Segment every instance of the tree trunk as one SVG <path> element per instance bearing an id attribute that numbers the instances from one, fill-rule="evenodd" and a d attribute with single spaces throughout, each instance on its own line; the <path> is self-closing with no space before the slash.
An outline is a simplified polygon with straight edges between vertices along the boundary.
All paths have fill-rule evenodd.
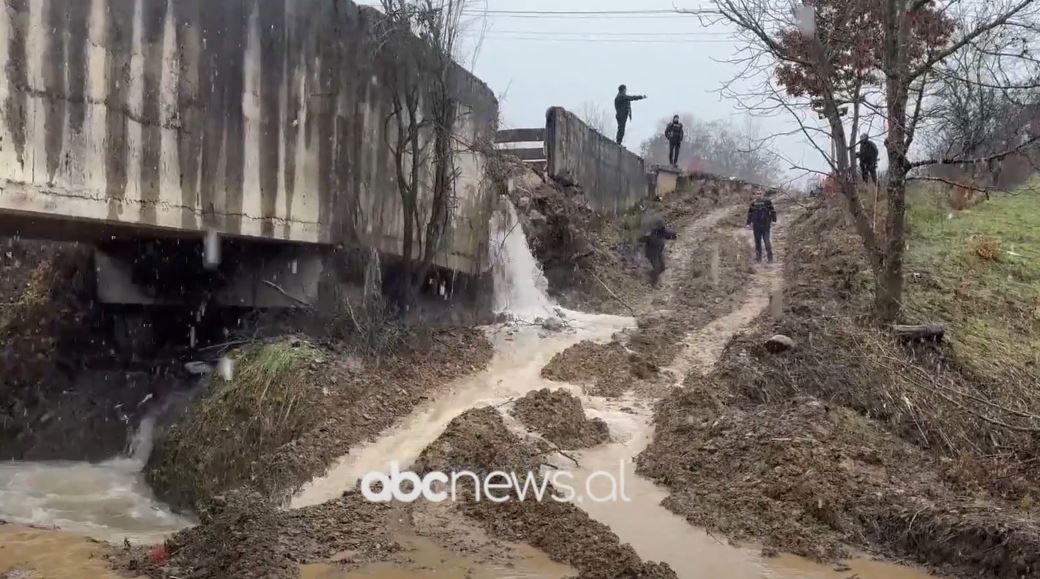
<path id="1" fill-rule="evenodd" d="M 907 107 L 909 100 L 908 58 L 905 50 L 909 44 L 911 28 L 906 0 L 886 0 L 883 5 L 886 9 L 883 68 L 886 74 L 886 101 L 888 134 L 885 143 L 889 159 L 886 193 L 887 197 L 887 218 L 883 260 L 876 279 L 875 315 L 881 323 L 891 323 L 897 320 L 901 311 L 904 285 L 903 272 L 905 245 L 905 206 L 906 178 L 910 165 L 907 155 Z"/>

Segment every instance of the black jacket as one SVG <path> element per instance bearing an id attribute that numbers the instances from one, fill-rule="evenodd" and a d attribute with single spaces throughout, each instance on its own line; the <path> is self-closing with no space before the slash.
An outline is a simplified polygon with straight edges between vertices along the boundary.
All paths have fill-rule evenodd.
<path id="1" fill-rule="evenodd" d="M 877 165 L 879 157 L 879 151 L 877 146 L 870 140 L 862 140 L 859 144 L 859 148 L 857 155 L 862 165 L 870 167 L 873 167 Z"/>
<path id="2" fill-rule="evenodd" d="M 664 224 L 657 224 L 642 238 L 646 245 L 646 250 L 648 254 L 662 251 L 665 245 L 665 240 L 676 240 L 677 234 L 667 229 Z"/>
<path id="3" fill-rule="evenodd" d="M 631 102 L 645 99 L 647 97 L 641 95 L 637 96 L 624 95 L 620 93 L 615 97 L 615 103 L 616 115 L 618 119 L 628 119 L 632 117 L 631 106 Z"/>
<path id="4" fill-rule="evenodd" d="M 684 138 L 684 128 L 682 123 L 672 121 L 667 127 L 665 131 L 665 138 L 671 143 L 681 143 Z"/>
<path id="5" fill-rule="evenodd" d="M 747 220 L 747 225 L 761 228 L 770 226 L 777 221 L 777 215 L 773 204 L 771 200 L 763 198 L 754 200 L 750 205 Z"/>

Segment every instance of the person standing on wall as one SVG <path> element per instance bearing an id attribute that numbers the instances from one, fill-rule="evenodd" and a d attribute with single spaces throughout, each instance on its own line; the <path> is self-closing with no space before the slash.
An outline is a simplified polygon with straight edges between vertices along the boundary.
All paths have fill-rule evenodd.
<path id="1" fill-rule="evenodd" d="M 669 143 L 669 162 L 672 167 L 678 167 L 681 146 L 684 138 L 684 128 L 679 116 L 675 115 L 671 123 L 666 127 L 665 136 Z"/>
<path id="2" fill-rule="evenodd" d="M 770 236 L 772 224 L 777 222 L 777 215 L 772 201 L 766 196 L 764 191 L 760 189 L 755 193 L 755 197 L 750 205 L 747 220 L 747 226 L 752 228 L 754 234 L 756 255 L 756 261 L 761 263 L 763 255 L 763 244 L 767 254 L 768 260 L 771 264 L 774 259 Z"/>
<path id="3" fill-rule="evenodd" d="M 616 141 L 618 145 L 622 144 L 625 134 L 627 122 L 632 119 L 632 111 L 631 102 L 646 99 L 645 95 L 628 96 L 627 91 L 627 86 L 623 84 L 618 87 L 618 93 L 615 99 L 615 107 L 618 126 Z"/>

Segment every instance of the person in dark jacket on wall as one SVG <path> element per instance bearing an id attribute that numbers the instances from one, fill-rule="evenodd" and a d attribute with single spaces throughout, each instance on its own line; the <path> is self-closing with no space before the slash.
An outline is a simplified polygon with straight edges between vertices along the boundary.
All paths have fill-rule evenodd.
<path id="1" fill-rule="evenodd" d="M 760 190 L 750 205 L 747 220 L 747 226 L 753 229 L 756 253 L 756 261 L 761 262 L 763 255 L 763 244 L 767 254 L 768 260 L 771 264 L 774 259 L 770 236 L 772 224 L 778 221 L 773 202 Z"/>
<path id="2" fill-rule="evenodd" d="M 859 162 L 862 180 L 865 182 L 871 181 L 876 184 L 878 182 L 877 177 L 877 170 L 879 155 L 879 148 L 871 141 L 866 133 L 861 135 L 857 156 Z"/>
<path id="3" fill-rule="evenodd" d="M 665 136 L 669 143 L 669 162 L 672 167 L 677 167 L 678 165 L 681 147 L 684 137 L 684 128 L 677 114 L 666 128 Z"/>
<path id="4" fill-rule="evenodd" d="M 661 275 L 665 270 L 664 251 L 667 240 L 676 240 L 677 234 L 667 229 L 663 221 L 657 220 L 646 235 L 642 236 L 642 240 L 645 244 L 645 254 L 652 268 L 650 280 L 652 285 L 656 286 Z"/>
<path id="5" fill-rule="evenodd" d="M 643 95 L 631 96 L 627 95 L 627 89 L 626 85 L 620 85 L 615 100 L 616 117 L 618 125 L 616 141 L 619 146 L 624 139 L 627 122 L 632 118 L 632 111 L 631 102 L 641 100 L 647 97 Z"/>

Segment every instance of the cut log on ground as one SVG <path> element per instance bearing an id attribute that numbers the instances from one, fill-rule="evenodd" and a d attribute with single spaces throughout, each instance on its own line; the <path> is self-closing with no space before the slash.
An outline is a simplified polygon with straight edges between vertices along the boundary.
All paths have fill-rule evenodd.
<path id="1" fill-rule="evenodd" d="M 916 340 L 923 341 L 942 342 L 945 336 L 945 326 L 940 324 L 927 324 L 923 325 L 893 325 L 892 328 L 894 333 L 900 338 L 906 340 Z"/>

